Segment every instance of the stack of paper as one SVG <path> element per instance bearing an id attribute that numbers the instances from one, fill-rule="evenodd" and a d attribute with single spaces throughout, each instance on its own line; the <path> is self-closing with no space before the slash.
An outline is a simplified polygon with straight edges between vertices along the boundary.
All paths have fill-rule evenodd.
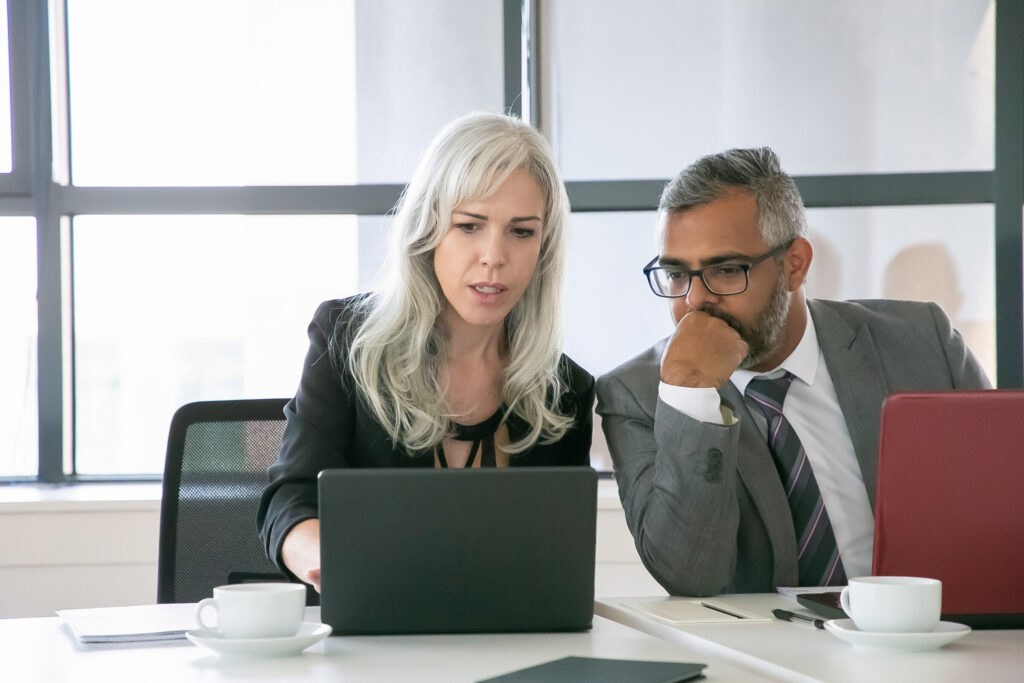
<path id="1" fill-rule="evenodd" d="M 60 610 L 56 613 L 64 620 L 77 640 L 82 643 L 117 643 L 177 639 L 184 639 L 186 631 L 197 628 L 195 613 L 196 603 L 182 603 L 87 609 Z"/>

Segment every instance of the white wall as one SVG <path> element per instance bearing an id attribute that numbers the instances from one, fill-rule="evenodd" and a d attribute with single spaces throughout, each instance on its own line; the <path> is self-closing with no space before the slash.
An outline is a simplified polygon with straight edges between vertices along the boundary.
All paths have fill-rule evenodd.
<path id="1" fill-rule="evenodd" d="M 51 616 L 55 609 L 153 603 L 156 597 L 156 569 L 159 521 L 159 485 L 114 491 L 119 499 L 97 500 L 101 490 L 87 491 L 88 487 L 45 489 L 30 487 L 10 487 L 0 493 L 0 617 Z"/>
<path id="2" fill-rule="evenodd" d="M 11 487 L 0 490 L 0 618 L 51 616 L 55 610 L 62 609 L 155 603 L 156 599 L 160 485 L 139 486 L 113 485 L 54 488 Z M 613 481 L 602 481 L 599 494 L 596 581 L 596 596 L 636 596 L 665 594 L 640 563 L 624 520 Z"/>

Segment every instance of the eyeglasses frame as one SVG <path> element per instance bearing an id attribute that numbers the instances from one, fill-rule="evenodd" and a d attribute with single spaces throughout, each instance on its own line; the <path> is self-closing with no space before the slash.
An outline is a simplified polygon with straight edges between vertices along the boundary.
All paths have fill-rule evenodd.
<path id="1" fill-rule="evenodd" d="M 720 267 L 727 263 L 718 263 L 699 269 L 672 268 L 655 265 L 661 256 L 657 255 L 642 269 L 652 291 L 657 297 L 674 299 L 686 297 L 692 287 L 692 281 L 694 277 L 699 277 L 707 290 L 717 296 L 730 296 L 744 293 L 749 287 L 749 272 L 755 266 L 771 257 L 783 252 L 791 247 L 795 239 L 776 246 L 760 256 L 746 263 L 728 263 L 739 267 L 743 270 L 745 282 L 743 288 L 737 292 L 719 293 L 712 289 L 704 278 L 705 271 L 713 268 Z M 658 291 L 652 278 L 652 273 L 657 270 L 665 270 L 667 269 L 678 270 L 687 276 L 687 286 L 683 293 L 676 295 L 665 294 Z"/>

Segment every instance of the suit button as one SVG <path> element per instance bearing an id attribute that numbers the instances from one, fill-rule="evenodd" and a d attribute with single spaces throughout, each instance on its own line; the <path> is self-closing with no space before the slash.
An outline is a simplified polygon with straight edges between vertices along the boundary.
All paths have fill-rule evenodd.
<path id="1" fill-rule="evenodd" d="M 704 480 L 708 483 L 719 483 L 722 479 L 723 462 L 722 452 L 718 449 L 711 449 L 707 455 L 704 471 Z"/>

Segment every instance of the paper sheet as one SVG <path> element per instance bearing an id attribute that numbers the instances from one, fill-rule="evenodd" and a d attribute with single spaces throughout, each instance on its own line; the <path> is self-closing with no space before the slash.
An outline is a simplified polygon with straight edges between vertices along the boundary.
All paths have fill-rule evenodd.
<path id="1" fill-rule="evenodd" d="M 182 603 L 104 608 L 60 610 L 56 612 L 65 622 L 80 643 L 108 643 L 184 639 L 186 631 L 198 628 L 195 615 L 196 603 Z"/>
<path id="2" fill-rule="evenodd" d="M 719 599 L 707 598 L 702 599 L 690 598 L 660 598 L 662 599 L 633 602 L 622 602 L 623 605 L 665 622 L 674 624 L 693 623 L 708 623 L 754 621 L 771 621 L 770 617 L 737 607 Z"/>

